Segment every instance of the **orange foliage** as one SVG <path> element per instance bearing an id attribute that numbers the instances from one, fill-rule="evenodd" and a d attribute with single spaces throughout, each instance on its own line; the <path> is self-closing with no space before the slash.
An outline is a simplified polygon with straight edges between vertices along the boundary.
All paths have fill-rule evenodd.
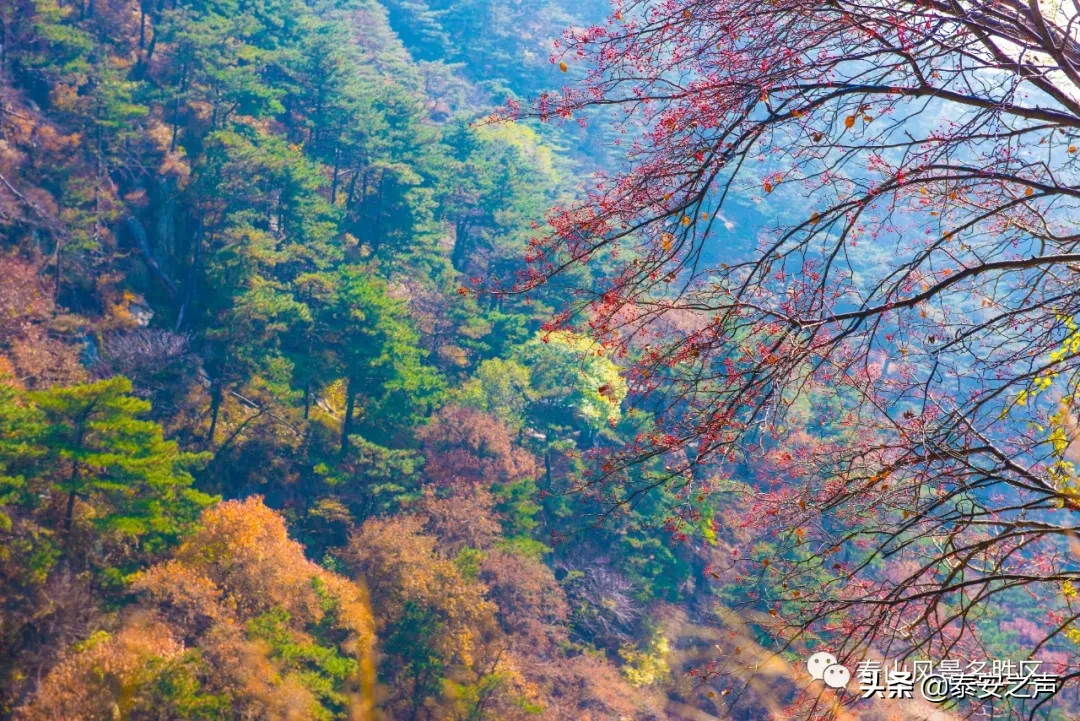
<path id="1" fill-rule="evenodd" d="M 438 537 L 440 547 L 444 552 L 455 554 L 465 547 L 485 549 L 500 537 L 501 528 L 494 511 L 495 497 L 487 490 L 478 486 L 463 488 L 446 497 L 437 497 L 434 487 L 428 486 L 418 508 L 429 519 L 425 527 Z"/>
<path id="2" fill-rule="evenodd" d="M 544 720 L 575 719 L 581 721 L 605 721 L 609 719 L 632 719 L 636 721 L 657 721 L 668 717 L 659 701 L 629 686 L 614 666 L 594 657 L 583 655 L 571 658 L 560 658 L 533 662 L 527 670 L 530 676 L 537 678 L 542 685 L 546 702 Z"/>
<path id="3" fill-rule="evenodd" d="M 17 378 L 31 387 L 41 387 L 61 383 L 71 383 L 85 380 L 86 374 L 79 361 L 76 347 L 59 339 L 52 298 L 33 264 L 11 254 L 0 254 L 0 352 L 5 354 L 13 367 Z"/>
<path id="4" fill-rule="evenodd" d="M 197 650 L 201 665 L 195 671 L 203 693 L 228 700 L 232 717 L 288 721 L 305 721 L 321 717 L 315 696 L 298 674 L 284 667 L 265 641 L 252 637 L 250 624 L 262 614 L 285 611 L 286 633 L 297 645 L 312 644 L 316 627 L 337 637 L 339 652 L 358 661 L 357 679 L 346 689 L 351 699 L 353 720 L 372 719 L 374 675 L 374 624 L 363 588 L 306 560 L 299 544 L 289 539 L 284 520 L 255 496 L 246 500 L 225 502 L 203 513 L 201 530 L 179 549 L 174 559 L 141 573 L 132 587 L 142 596 L 137 610 L 126 617 L 119 632 L 104 643 L 73 649 L 74 653 L 51 673 L 22 717 L 28 721 L 62 718 L 75 719 L 115 718 L 114 706 L 124 716 L 150 696 L 186 646 Z"/>
<path id="5" fill-rule="evenodd" d="M 351 566 L 370 583 L 374 608 L 385 650 L 382 672 L 389 680 L 390 693 L 384 705 L 393 718 L 416 718 L 417 709 L 424 707 L 426 719 L 498 719 L 502 721 L 569 717 L 544 715 L 548 706 L 540 685 L 525 672 L 530 662 L 522 656 L 535 651 L 524 644 L 517 650 L 496 619 L 497 608 L 486 596 L 485 585 L 465 579 L 455 564 L 438 551 L 435 537 L 423 534 L 420 519 L 407 517 L 388 520 L 368 520 L 352 539 L 346 557 Z M 439 680 L 424 674 L 433 667 L 441 668 Z"/>
<path id="6" fill-rule="evenodd" d="M 436 551 L 436 538 L 422 534 L 420 521 L 415 518 L 403 517 L 388 520 L 373 519 L 366 522 L 350 541 L 346 557 L 353 570 L 368 584 L 380 631 L 402 618 L 406 604 L 411 603 L 434 610 L 443 622 L 436 637 L 429 641 L 443 658 L 468 666 L 472 664 L 475 652 L 483 637 L 494 629 L 494 605 L 485 599 L 481 587 L 465 582 L 454 564 Z"/>
<path id="7" fill-rule="evenodd" d="M 538 651 L 550 651 L 568 638 L 564 624 L 568 616 L 568 606 L 564 592 L 557 582 L 551 569 L 539 560 L 512 553 L 496 550 L 490 552 L 483 563 L 480 576 L 490 590 L 490 597 L 499 605 L 498 617 L 504 629 L 518 644 L 534 653 Z"/>
<path id="8" fill-rule="evenodd" d="M 36 696 L 34 703 L 21 714 L 23 721 L 54 721 L 61 720 L 125 718 L 137 710 L 148 710 L 146 691 L 162 669 L 181 657 L 185 648 L 162 623 L 142 618 L 134 619 L 115 635 L 96 634 L 79 646 L 79 650 L 56 666 L 44 681 Z"/>
<path id="9" fill-rule="evenodd" d="M 423 443 L 427 476 L 439 484 L 471 483 L 480 484 L 504 483 L 534 477 L 536 470 L 535 459 L 526 451 L 514 446 L 509 429 L 490 416 L 477 410 L 449 405 L 438 412 L 427 427 L 418 432 L 417 436 Z"/>
<path id="10" fill-rule="evenodd" d="M 479 719 L 561 721 L 565 719 L 663 719 L 659 701 L 628 685 L 613 665 L 588 655 L 568 656 L 565 621 L 568 611 L 565 595 L 549 568 L 539 561 L 488 546 L 479 572 L 482 582 L 465 579 L 455 563 L 441 553 L 439 539 L 425 534 L 421 517 L 368 520 L 353 537 L 344 558 L 354 571 L 368 582 L 384 651 L 382 671 L 389 681 L 390 694 L 384 704 L 393 717 L 409 718 L 416 705 L 419 674 L 392 653 L 395 634 L 416 620 L 409 618 L 410 610 L 422 609 L 435 615 L 429 632 L 416 642 L 430 647 L 445 667 L 441 695 L 419 696 L 427 719 Z M 449 508 L 455 499 L 440 501 L 428 499 L 427 507 Z M 459 496 L 481 506 L 482 492 Z M 477 708 L 477 689 L 487 689 L 483 703 Z M 470 544 L 458 538 L 449 545 L 459 549 Z"/>

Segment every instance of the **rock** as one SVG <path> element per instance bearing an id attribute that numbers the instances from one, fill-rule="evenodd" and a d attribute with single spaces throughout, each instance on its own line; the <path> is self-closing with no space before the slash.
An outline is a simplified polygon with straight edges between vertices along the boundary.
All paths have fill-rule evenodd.
<path id="1" fill-rule="evenodd" d="M 151 307 L 147 304 L 142 296 L 139 296 L 129 302 L 128 311 L 134 322 L 140 327 L 147 327 L 150 323 L 155 314 Z"/>

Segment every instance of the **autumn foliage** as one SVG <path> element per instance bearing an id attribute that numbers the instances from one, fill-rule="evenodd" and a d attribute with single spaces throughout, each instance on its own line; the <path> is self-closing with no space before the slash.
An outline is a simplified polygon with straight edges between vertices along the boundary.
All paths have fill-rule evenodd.
<path id="1" fill-rule="evenodd" d="M 1070 681 L 1078 668 L 1075 598 L 1076 560 L 1067 540 L 1075 523 L 1074 408 L 1078 367 L 1075 215 L 1080 81 L 1074 7 L 1004 3 L 689 0 L 619 3 L 607 23 L 569 31 L 552 59 L 576 69 L 577 81 L 523 109 L 512 103 L 508 116 L 609 123 L 625 137 L 623 169 L 592 182 L 583 201 L 556 207 L 531 243 L 529 272 L 494 287 L 502 293 L 530 292 L 582 266 L 606 268 L 548 327 L 586 331 L 604 351 L 627 357 L 632 401 L 657 416 L 657 424 L 605 458 L 589 484 L 593 493 L 615 507 L 651 488 L 678 488 L 687 500 L 683 524 L 698 520 L 689 498 L 725 487 L 718 478 L 748 479 L 736 528 L 751 537 L 713 570 L 718 578 L 750 586 L 779 650 L 825 641 L 850 662 L 876 651 L 898 658 L 983 657 L 1003 610 L 1027 594 L 1045 604 L 1033 632 L 1016 649 L 1039 655 Z M 653 458 L 664 458 L 666 475 L 646 481 L 632 469 Z"/>
<path id="2" fill-rule="evenodd" d="M 510 721 L 925 717 L 923 710 L 817 693 L 799 659 L 826 647 L 851 667 L 862 658 L 1038 658 L 1070 688 L 1051 702 L 959 708 L 960 713 L 1073 716 L 1080 663 L 1080 571 L 1072 544 L 1080 495 L 1076 384 L 1080 355 L 1076 270 L 1080 73 L 1076 7 L 991 1 L 607 0 L 183 0 L 0 0 L 0 716 L 26 719 Z"/>
<path id="3" fill-rule="evenodd" d="M 476 485 L 486 483 L 507 483 L 536 476 L 535 462 L 529 453 L 515 444 L 508 428 L 489 415 L 469 408 L 447 406 L 436 414 L 430 423 L 417 435 L 423 444 L 427 474 L 437 482 L 445 484 Z"/>
<path id="4" fill-rule="evenodd" d="M 78 646 L 48 675 L 23 719 L 146 717 L 161 704 L 181 713 L 272 719 L 318 719 L 343 708 L 355 719 L 373 718 L 375 626 L 364 588 L 305 560 L 301 546 L 288 538 L 283 520 L 255 497 L 245 501 L 224 503 L 203 513 L 202 527 L 172 558 L 141 573 L 132 587 L 140 602 L 126 611 L 124 623 L 114 632 L 99 631 Z"/>

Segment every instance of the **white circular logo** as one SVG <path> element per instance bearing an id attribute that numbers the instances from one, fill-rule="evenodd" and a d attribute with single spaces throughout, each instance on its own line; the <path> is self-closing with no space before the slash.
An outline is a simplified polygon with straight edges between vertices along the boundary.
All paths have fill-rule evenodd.
<path id="1" fill-rule="evenodd" d="M 833 664 L 825 669 L 823 679 L 826 685 L 835 689 L 845 688 L 850 680 L 851 674 L 847 668 L 838 664 Z"/>
<path id="2" fill-rule="evenodd" d="M 816 680 L 823 680 L 825 671 L 829 667 L 837 664 L 837 658 L 830 653 L 824 652 L 814 653 L 808 660 L 807 663 L 808 670 L 812 678 Z"/>

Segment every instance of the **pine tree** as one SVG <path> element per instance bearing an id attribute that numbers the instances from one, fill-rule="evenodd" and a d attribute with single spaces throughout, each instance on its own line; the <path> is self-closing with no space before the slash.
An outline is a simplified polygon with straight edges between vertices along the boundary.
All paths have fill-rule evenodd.
<path id="1" fill-rule="evenodd" d="M 349 435 L 353 432 L 357 400 L 363 395 L 363 428 L 382 438 L 390 437 L 395 430 L 410 423 L 419 409 L 434 402 L 435 396 L 442 388 L 442 381 L 434 371 L 423 363 L 423 352 L 418 345 L 418 336 L 409 325 L 404 305 L 388 296 L 385 284 L 361 266 L 345 266 L 338 272 L 336 304 L 331 310 L 335 317 L 334 327 L 339 329 L 334 340 L 341 372 L 346 382 L 346 407 L 341 429 L 341 454 L 347 452 Z"/>
<path id="2" fill-rule="evenodd" d="M 104 535 L 135 540 L 145 551 L 155 551 L 176 540 L 195 520 L 201 509 L 213 503 L 213 498 L 191 488 L 193 479 L 189 471 L 205 457 L 181 451 L 175 442 L 165 440 L 160 425 L 140 418 L 150 410 L 150 404 L 131 395 L 131 382 L 121 376 L 95 382 L 26 393 L 26 401 L 40 420 L 16 430 L 16 437 L 24 440 L 21 447 L 0 449 L 2 462 L 20 465 L 30 458 L 33 470 L 26 475 L 27 489 L 41 495 L 60 496 L 62 511 L 53 530 L 69 534 L 77 520 L 77 503 L 86 504 L 85 522 Z"/>
<path id="3" fill-rule="evenodd" d="M 8 378 L 0 376 L 0 533 L 9 533 L 13 526 L 13 518 L 4 507 L 17 505 L 26 491 L 25 469 L 41 454 L 41 449 L 29 441 L 42 433 L 42 417 L 35 409 L 19 402 L 19 389 L 9 382 Z"/>

